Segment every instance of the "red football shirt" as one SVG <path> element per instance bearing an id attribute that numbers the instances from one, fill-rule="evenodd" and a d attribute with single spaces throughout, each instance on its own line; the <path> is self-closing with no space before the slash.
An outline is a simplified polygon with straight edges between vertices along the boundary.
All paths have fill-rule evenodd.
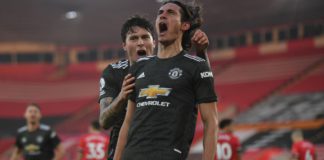
<path id="1" fill-rule="evenodd" d="M 99 133 L 90 133 L 80 138 L 79 149 L 81 150 L 82 154 L 83 155 L 82 160 L 106 160 L 106 153 L 108 146 L 109 141 L 107 137 L 103 134 Z"/>
<path id="2" fill-rule="evenodd" d="M 294 143 L 292 147 L 292 151 L 291 149 L 292 154 L 297 156 L 298 158 L 298 160 L 315 160 L 315 146 L 311 143 L 307 141 L 300 141 L 295 143 Z"/>
<path id="3" fill-rule="evenodd" d="M 239 155 L 240 145 L 239 139 L 232 133 L 220 132 L 218 136 L 217 148 L 217 152 L 215 160 L 237 160 Z"/>

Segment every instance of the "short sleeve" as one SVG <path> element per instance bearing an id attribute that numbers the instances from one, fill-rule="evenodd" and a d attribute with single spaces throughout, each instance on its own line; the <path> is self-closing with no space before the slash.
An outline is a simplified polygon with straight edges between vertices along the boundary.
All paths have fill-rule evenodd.
<path id="1" fill-rule="evenodd" d="M 103 72 L 99 82 L 100 86 L 99 91 L 99 99 L 98 101 L 99 103 L 102 98 L 109 97 L 116 98 L 118 95 L 119 94 L 118 85 L 115 81 L 114 75 L 113 72 L 112 67 L 109 65 Z"/>
<path id="2" fill-rule="evenodd" d="M 55 131 L 54 130 L 50 130 L 49 133 L 49 138 L 51 143 L 54 149 L 55 148 L 59 145 L 59 144 L 61 141 L 59 137 Z"/>
<path id="3" fill-rule="evenodd" d="M 16 140 L 15 145 L 17 148 L 22 149 L 23 147 L 22 143 L 21 142 L 21 137 L 19 133 L 16 135 Z"/>
<path id="4" fill-rule="evenodd" d="M 214 89 L 214 81 L 213 74 L 205 61 L 204 61 L 197 64 L 197 68 L 194 74 L 194 82 L 193 87 L 194 85 L 194 90 L 196 102 L 197 104 L 204 103 L 214 102 L 218 100 L 217 99 Z"/>

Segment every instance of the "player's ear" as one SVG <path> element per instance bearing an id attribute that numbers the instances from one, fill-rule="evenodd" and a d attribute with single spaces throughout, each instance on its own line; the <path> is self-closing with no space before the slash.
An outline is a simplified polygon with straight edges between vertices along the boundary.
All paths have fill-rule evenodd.
<path id="1" fill-rule="evenodd" d="M 123 41 L 122 46 L 125 52 L 126 51 L 127 51 L 126 47 L 126 43 L 124 42 Z"/>
<path id="2" fill-rule="evenodd" d="M 191 26 L 189 22 L 183 22 L 181 25 L 181 29 L 182 31 L 186 31 L 190 29 Z"/>
<path id="3" fill-rule="evenodd" d="M 155 49 L 156 43 L 155 39 L 154 41 L 153 39 L 153 49 Z"/>

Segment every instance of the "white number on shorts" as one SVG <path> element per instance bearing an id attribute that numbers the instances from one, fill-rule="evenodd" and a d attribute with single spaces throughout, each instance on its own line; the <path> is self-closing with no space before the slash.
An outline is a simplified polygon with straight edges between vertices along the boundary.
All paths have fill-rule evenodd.
<path id="1" fill-rule="evenodd" d="M 102 143 L 87 143 L 87 146 L 89 150 L 89 154 L 86 157 L 89 159 L 103 159 L 105 157 L 104 144 Z"/>
<path id="2" fill-rule="evenodd" d="M 228 160 L 230 159 L 232 155 L 232 151 L 231 147 L 229 143 L 217 143 L 217 156 L 219 160 Z"/>

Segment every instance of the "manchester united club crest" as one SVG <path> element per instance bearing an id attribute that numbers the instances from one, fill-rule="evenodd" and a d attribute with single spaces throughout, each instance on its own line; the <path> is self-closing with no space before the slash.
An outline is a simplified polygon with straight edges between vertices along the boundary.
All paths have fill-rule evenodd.
<path id="1" fill-rule="evenodd" d="M 42 143 L 43 141 L 43 137 L 41 136 L 37 136 L 36 140 L 38 143 Z"/>
<path id="2" fill-rule="evenodd" d="M 26 143 L 27 142 L 27 138 L 26 137 L 22 137 L 21 140 L 22 143 Z"/>
<path id="3" fill-rule="evenodd" d="M 182 76 L 182 70 L 178 68 L 174 68 L 170 70 L 169 73 L 169 77 L 172 79 L 177 79 Z"/>

